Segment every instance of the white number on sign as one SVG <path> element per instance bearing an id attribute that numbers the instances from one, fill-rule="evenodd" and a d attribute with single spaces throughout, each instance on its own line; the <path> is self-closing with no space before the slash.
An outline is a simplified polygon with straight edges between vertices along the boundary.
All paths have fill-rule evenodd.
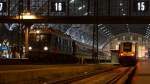
<path id="1" fill-rule="evenodd" d="M 0 3 L 0 11 L 2 11 L 3 7 L 3 3 Z"/>
<path id="2" fill-rule="evenodd" d="M 145 11 L 145 2 L 138 2 L 138 11 Z"/>
<path id="3" fill-rule="evenodd" d="M 62 11 L 62 3 L 55 3 L 55 11 Z"/>

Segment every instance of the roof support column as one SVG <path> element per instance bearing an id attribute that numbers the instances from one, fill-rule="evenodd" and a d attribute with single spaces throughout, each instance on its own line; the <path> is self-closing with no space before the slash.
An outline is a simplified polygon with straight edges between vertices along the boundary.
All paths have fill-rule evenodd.
<path id="1" fill-rule="evenodd" d="M 30 0 L 27 0 L 27 9 L 30 13 L 31 12 L 30 7 Z"/>

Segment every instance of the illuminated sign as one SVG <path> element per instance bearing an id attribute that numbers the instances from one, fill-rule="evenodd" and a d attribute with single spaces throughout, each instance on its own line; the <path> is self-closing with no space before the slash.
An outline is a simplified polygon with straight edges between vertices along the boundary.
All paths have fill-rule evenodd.
<path id="1" fill-rule="evenodd" d="M 10 50 L 10 48 L 6 47 L 0 47 L 0 50 Z"/>
<path id="2" fill-rule="evenodd" d="M 1 11 L 6 12 L 6 2 L 0 2 L 0 12 L 3 12 Z"/>
<path id="3" fill-rule="evenodd" d="M 65 2 L 52 2 L 51 5 L 52 6 L 51 9 L 52 12 L 64 12 L 65 10 Z"/>
<path id="4" fill-rule="evenodd" d="M 137 11 L 142 12 L 147 11 L 149 7 L 149 1 L 137 1 L 136 5 L 136 9 Z"/>

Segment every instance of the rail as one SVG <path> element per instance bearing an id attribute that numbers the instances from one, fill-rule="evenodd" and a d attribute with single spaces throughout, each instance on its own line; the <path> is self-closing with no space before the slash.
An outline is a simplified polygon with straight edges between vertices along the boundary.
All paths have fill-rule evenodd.
<path id="1" fill-rule="evenodd" d="M 119 68 L 119 66 L 117 66 L 112 68 L 101 70 L 96 70 L 92 72 L 84 72 L 84 73 L 70 78 L 61 80 L 51 81 L 45 83 L 47 84 L 67 84 L 77 81 L 87 78 L 94 76 L 94 75 L 106 72 L 111 71 L 114 69 Z"/>
<path id="2" fill-rule="evenodd" d="M 109 75 L 107 77 L 106 79 L 102 80 L 99 81 L 99 84 L 125 84 L 125 83 L 128 79 L 130 75 L 134 70 L 134 68 L 130 67 L 124 67 L 118 66 L 113 68 L 102 70 L 97 70 L 93 72 L 86 72 L 83 74 L 81 74 L 77 76 L 72 77 L 67 79 L 52 81 L 46 82 L 46 84 L 72 84 L 70 83 L 76 84 L 76 82 L 86 79 L 87 79 L 94 76 L 101 74 L 102 77 L 105 73 L 106 74 Z M 125 68 L 123 69 L 122 70 L 122 71 L 119 70 L 120 68 Z M 107 74 L 112 74 L 110 75 Z M 94 82 L 93 84 L 95 84 Z"/>

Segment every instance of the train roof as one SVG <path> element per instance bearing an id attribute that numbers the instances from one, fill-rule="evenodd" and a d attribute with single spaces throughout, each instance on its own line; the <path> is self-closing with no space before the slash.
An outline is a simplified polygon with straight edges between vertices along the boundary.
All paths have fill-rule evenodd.
<path id="1" fill-rule="evenodd" d="M 37 34 L 37 31 L 39 31 L 39 34 L 51 34 L 59 36 L 63 36 L 66 37 L 71 38 L 71 36 L 66 34 L 63 32 L 59 30 L 50 28 L 33 28 L 35 29 L 30 29 L 30 32 L 28 33 L 32 33 Z"/>

